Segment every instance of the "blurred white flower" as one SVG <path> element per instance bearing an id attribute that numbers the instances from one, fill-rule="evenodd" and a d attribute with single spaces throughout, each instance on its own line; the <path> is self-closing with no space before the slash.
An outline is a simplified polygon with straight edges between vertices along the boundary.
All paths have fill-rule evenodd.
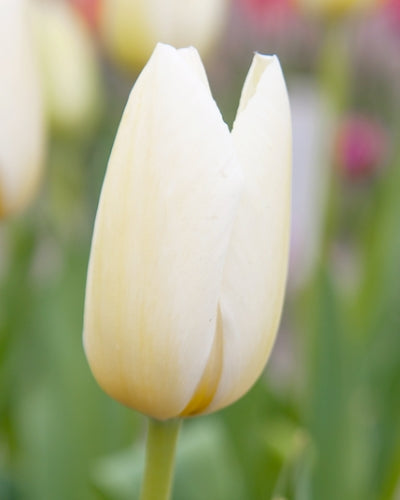
<path id="1" fill-rule="evenodd" d="M 101 84 L 99 63 L 94 42 L 89 29 L 85 22 L 70 4 L 64 1 L 40 0 L 31 0 L 31 4 L 35 29 L 36 43 L 38 53 L 47 114 L 50 124 L 59 130 L 70 132 L 82 131 L 89 126 L 97 115 L 101 100 L 100 95 Z"/>
<path id="2" fill-rule="evenodd" d="M 31 34 L 27 5 L 24 0 L 1 0 L 0 5 L 0 218 L 13 214 L 21 210 L 31 201 L 37 190 L 44 163 L 44 153 L 45 133 L 42 100 Z"/>
<path id="3" fill-rule="evenodd" d="M 329 107 L 316 87 L 315 82 L 305 79 L 299 79 L 290 82 L 289 91 L 292 113 L 293 135 L 293 176 L 291 242 L 289 273 L 289 287 L 296 290 L 306 284 L 312 273 L 318 260 L 321 245 L 329 176 L 331 167 L 332 125 L 329 113 Z"/>

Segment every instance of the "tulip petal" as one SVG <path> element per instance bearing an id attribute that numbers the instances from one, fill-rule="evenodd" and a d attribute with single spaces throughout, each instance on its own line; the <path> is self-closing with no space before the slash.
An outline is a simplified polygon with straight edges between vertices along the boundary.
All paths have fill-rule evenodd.
<path id="1" fill-rule="evenodd" d="M 121 402 L 155 418 L 164 419 L 176 416 L 188 405 L 206 370 L 215 343 L 218 303 L 226 254 L 241 193 L 243 179 L 241 169 L 236 159 L 231 135 L 207 89 L 192 63 L 187 62 L 186 57 L 171 47 L 159 44 L 135 85 L 124 113 L 110 159 L 97 214 L 89 266 L 85 308 L 84 339 L 85 350 L 94 375 L 105 391 Z"/>
<path id="2" fill-rule="evenodd" d="M 186 62 L 192 69 L 199 79 L 203 82 L 211 95 L 211 93 L 208 80 L 205 69 L 202 62 L 199 54 L 197 50 L 193 47 L 188 47 L 186 48 L 178 49 L 178 53 Z"/>
<path id="3" fill-rule="evenodd" d="M 286 88 L 278 59 L 256 54 L 243 90 L 238 113 L 233 127 L 232 136 L 244 174 L 244 188 L 229 247 L 224 273 L 220 305 L 223 327 L 223 362 L 221 378 L 214 399 L 205 412 L 213 411 L 231 403 L 240 397 L 252 386 L 263 370 L 273 344 L 281 313 L 287 269 L 290 214 L 291 140 L 290 112 Z"/>

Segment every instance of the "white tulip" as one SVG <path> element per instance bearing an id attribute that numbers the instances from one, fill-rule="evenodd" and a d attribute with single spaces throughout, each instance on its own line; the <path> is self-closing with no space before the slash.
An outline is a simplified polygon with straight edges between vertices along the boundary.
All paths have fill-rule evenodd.
<path id="1" fill-rule="evenodd" d="M 196 46 L 202 55 L 208 52 L 220 34 L 227 18 L 228 0 L 104 0 L 100 14 L 100 32 L 105 45 L 113 57 L 126 66 L 135 68 L 140 67 L 146 62 L 158 41 L 169 43 L 176 46 L 183 46 L 192 45 Z"/>
<path id="2" fill-rule="evenodd" d="M 116 137 L 100 198 L 92 244 L 87 283 L 84 326 L 84 346 L 93 374 L 102 388 L 115 399 L 150 416 L 161 419 L 211 412 L 230 404 L 246 393 L 262 372 L 273 345 L 281 313 L 287 271 L 290 207 L 291 163 L 291 132 L 289 102 L 278 58 L 256 54 L 243 89 L 238 113 L 231 134 L 211 96 L 203 66 L 196 50 L 192 48 L 178 50 L 160 43 L 133 88 Z"/>
<path id="3" fill-rule="evenodd" d="M 26 3 L 22 0 L 1 0 L 0 5 L 0 218 L 13 214 L 23 209 L 30 202 L 37 190 L 44 162 L 44 146 L 45 138 L 44 121 L 40 88 L 33 50 L 32 41 Z"/>

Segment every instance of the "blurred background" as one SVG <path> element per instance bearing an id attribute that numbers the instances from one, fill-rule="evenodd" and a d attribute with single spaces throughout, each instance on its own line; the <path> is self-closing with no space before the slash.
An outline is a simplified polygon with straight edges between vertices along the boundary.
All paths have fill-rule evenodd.
<path id="1" fill-rule="evenodd" d="M 244 399 L 217 414 L 186 421 L 180 438 L 174 496 L 178 500 L 348 500 L 400 500 L 400 0 L 142 0 L 1 0 L 0 9 L 0 500 L 121 500 L 137 498 L 144 459 L 145 418 L 108 398 L 96 385 L 84 357 L 81 336 L 86 272 L 96 207 L 111 147 L 130 89 L 156 43 L 162 41 L 178 46 L 196 45 L 202 55 L 215 98 L 227 123 L 232 126 L 243 82 L 255 51 L 278 54 L 286 76 L 293 115 L 294 171 L 291 252 L 287 296 L 278 339 L 264 375 Z"/>

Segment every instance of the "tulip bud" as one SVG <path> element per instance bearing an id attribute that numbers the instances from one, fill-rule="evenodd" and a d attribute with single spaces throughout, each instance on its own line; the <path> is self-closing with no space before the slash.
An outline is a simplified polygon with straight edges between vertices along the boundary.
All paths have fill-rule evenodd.
<path id="1" fill-rule="evenodd" d="M 45 134 L 39 81 L 33 52 L 29 20 L 25 0 L 3 0 L 0 4 L 0 66 L 1 70 L 0 87 L 0 218 L 13 214 L 23 209 L 30 202 L 37 190 L 44 161 L 44 138 Z"/>
<path id="2" fill-rule="evenodd" d="M 72 132 L 81 131 L 91 124 L 97 113 L 100 103 L 100 73 L 95 48 L 89 29 L 78 13 L 67 3 L 62 1 L 32 0 L 32 10 L 34 14 L 35 30 L 46 108 L 49 121 L 56 129 L 66 132 Z"/>
<path id="3" fill-rule="evenodd" d="M 205 54 L 211 47 L 221 32 L 226 17 L 228 0 L 104 0 L 100 12 L 100 33 L 105 45 L 113 58 L 124 66 L 135 69 L 142 67 L 149 57 L 155 45 L 159 41 L 178 46 L 195 45 L 201 54 Z"/>
<path id="4" fill-rule="evenodd" d="M 262 371 L 272 348 L 281 312 L 287 271 L 291 180 L 291 130 L 288 97 L 278 58 L 256 54 L 245 83 L 231 134 L 211 95 L 200 57 L 194 48 L 178 50 L 160 43 L 133 88 L 116 137 L 103 186 L 96 218 L 87 279 L 84 326 L 84 346 L 91 369 L 100 386 L 117 401 L 159 419 L 213 412 L 237 400 L 252 386 Z"/>

